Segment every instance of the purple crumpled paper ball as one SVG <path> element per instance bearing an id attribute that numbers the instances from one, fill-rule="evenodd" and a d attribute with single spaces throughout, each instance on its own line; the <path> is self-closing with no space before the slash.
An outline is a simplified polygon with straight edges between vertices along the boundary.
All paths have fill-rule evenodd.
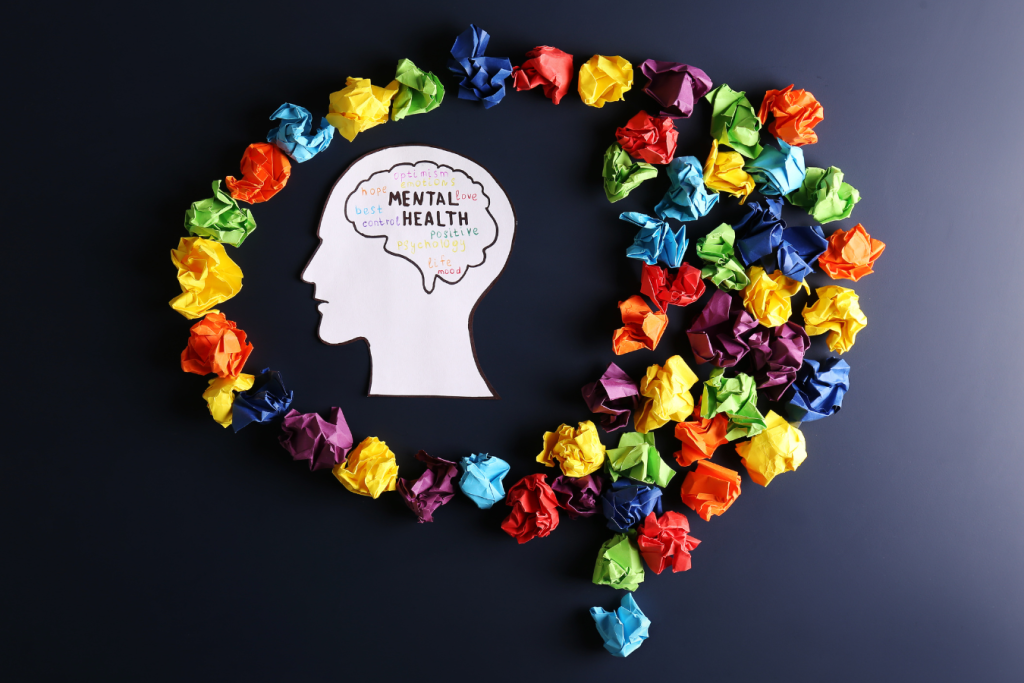
<path id="1" fill-rule="evenodd" d="M 605 431 L 610 432 L 623 428 L 628 424 L 632 410 L 637 410 L 639 390 L 636 382 L 615 363 L 610 363 L 600 379 L 587 385 L 582 388 L 582 395 L 590 411 L 599 414 L 599 423 Z"/>
<path id="2" fill-rule="evenodd" d="M 396 489 L 406 504 L 416 515 L 419 523 L 434 522 L 432 514 L 441 506 L 449 502 L 454 495 L 454 479 L 458 473 L 458 466 L 453 462 L 431 456 L 421 449 L 413 456 L 428 468 L 415 480 L 399 478 L 396 485 Z"/>
<path id="3" fill-rule="evenodd" d="M 279 437 L 279 442 L 295 460 L 308 460 L 310 470 L 331 468 L 344 462 L 353 444 L 352 435 L 340 408 L 332 407 L 329 418 L 325 419 L 316 413 L 299 413 L 293 409 L 286 413 L 281 423 L 282 433 Z"/>
<path id="4" fill-rule="evenodd" d="M 554 492 L 559 507 L 566 511 L 570 518 L 590 517 L 597 512 L 599 499 L 603 486 L 603 481 L 599 476 L 591 475 L 575 478 L 562 475 L 555 478 L 551 486 Z"/>
<path id="5" fill-rule="evenodd" d="M 708 362 L 723 368 L 735 366 L 750 350 L 749 339 L 760 331 L 768 332 L 743 306 L 738 297 L 734 297 L 721 290 L 716 290 L 701 313 L 686 332 L 697 363 L 702 364 Z"/>
<path id="6" fill-rule="evenodd" d="M 784 394 L 796 378 L 807 350 L 810 346 L 810 340 L 804 328 L 795 322 L 787 322 L 771 330 L 763 329 L 751 336 L 750 345 L 756 371 L 754 375 L 757 388 L 765 390 L 765 395 L 772 401 L 781 401 Z"/>
<path id="7" fill-rule="evenodd" d="M 685 64 L 648 59 L 640 65 L 640 71 L 649 80 L 643 91 L 655 100 L 661 108 L 661 115 L 673 118 L 687 118 L 691 115 L 695 102 L 706 95 L 713 87 L 712 81 L 702 69 Z"/>

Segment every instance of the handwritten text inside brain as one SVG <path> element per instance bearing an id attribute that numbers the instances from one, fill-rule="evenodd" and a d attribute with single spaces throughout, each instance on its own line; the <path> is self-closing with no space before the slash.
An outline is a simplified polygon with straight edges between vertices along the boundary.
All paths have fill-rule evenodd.
<path id="1" fill-rule="evenodd" d="M 451 284 L 459 282 L 470 268 L 485 263 L 485 250 L 497 241 L 498 227 L 488 209 L 490 201 L 482 185 L 460 170 L 426 161 L 413 164 L 399 164 L 389 170 L 379 171 L 360 183 L 348 198 L 345 207 L 346 217 L 361 235 L 372 238 L 385 237 L 383 248 L 387 253 L 407 259 L 421 271 L 425 292 L 432 293 L 437 278 Z"/>

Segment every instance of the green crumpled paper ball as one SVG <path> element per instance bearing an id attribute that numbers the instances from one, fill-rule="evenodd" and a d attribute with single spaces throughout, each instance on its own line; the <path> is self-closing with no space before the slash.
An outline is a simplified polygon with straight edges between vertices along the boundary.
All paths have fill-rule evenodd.
<path id="1" fill-rule="evenodd" d="M 757 158 L 763 149 L 759 143 L 759 132 L 762 126 L 756 112 L 742 91 L 733 91 L 728 85 L 722 84 L 704 96 L 712 105 L 711 135 L 721 145 L 727 145 L 748 158 Z"/>
<path id="2" fill-rule="evenodd" d="M 735 240 L 735 231 L 730 225 L 723 223 L 705 236 L 698 239 L 696 243 L 696 254 L 708 264 L 701 271 L 702 278 L 709 278 L 719 289 L 739 291 L 751 283 L 744 268 L 735 256 L 734 244 Z"/>
<path id="3" fill-rule="evenodd" d="M 861 198 L 859 191 L 843 180 L 844 174 L 839 168 L 834 166 L 827 169 L 809 167 L 801 187 L 785 197 L 793 205 L 807 209 L 813 218 L 821 224 L 846 218 L 851 215 L 854 206 Z"/>
<path id="4" fill-rule="evenodd" d="M 395 79 L 399 85 L 398 92 L 393 101 L 391 117 L 393 121 L 398 121 L 405 117 L 432 111 L 441 105 L 445 93 L 445 89 L 437 76 L 431 72 L 426 72 L 420 69 L 409 59 L 403 59 L 398 62 Z"/>
<path id="5" fill-rule="evenodd" d="M 664 462 L 655 446 L 655 437 L 653 431 L 645 434 L 637 432 L 628 432 L 621 436 L 618 448 L 606 450 L 606 464 L 611 478 L 614 483 L 621 475 L 636 482 L 655 485 L 664 488 L 677 472 Z"/>
<path id="6" fill-rule="evenodd" d="M 611 145 L 604 154 L 602 174 L 604 181 L 604 190 L 609 201 L 613 203 L 623 199 L 642 182 L 657 175 L 657 169 L 650 164 L 640 161 L 636 161 L 616 143 Z"/>
<path id="7" fill-rule="evenodd" d="M 628 534 L 617 534 L 602 545 L 596 563 L 592 582 L 599 585 L 608 585 L 614 588 L 634 591 L 644 579 L 644 571 L 639 550 L 634 540 Z"/>
<path id="8" fill-rule="evenodd" d="M 209 239 L 236 247 L 240 246 L 250 233 L 256 229 L 256 223 L 250 210 L 240 207 L 235 199 L 220 188 L 220 179 L 212 182 L 213 197 L 194 202 L 186 212 L 185 227 L 191 235 Z"/>
<path id="9" fill-rule="evenodd" d="M 745 373 L 737 373 L 736 377 L 725 378 L 723 368 L 714 368 L 704 386 L 701 403 L 701 416 L 707 420 L 719 413 L 725 413 L 729 420 L 726 438 L 731 441 L 739 438 L 752 437 L 764 430 L 766 426 L 765 420 L 757 408 L 757 394 L 754 379 Z"/>

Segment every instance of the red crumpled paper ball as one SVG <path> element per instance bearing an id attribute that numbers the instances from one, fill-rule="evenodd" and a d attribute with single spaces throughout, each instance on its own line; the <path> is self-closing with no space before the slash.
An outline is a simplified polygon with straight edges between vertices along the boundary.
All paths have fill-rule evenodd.
<path id="1" fill-rule="evenodd" d="M 291 172 L 291 163 L 285 154 L 272 143 L 256 143 L 248 146 L 243 154 L 240 164 L 243 179 L 237 179 L 232 176 L 226 177 L 225 182 L 232 196 L 236 200 L 254 204 L 267 201 L 285 187 Z"/>
<path id="2" fill-rule="evenodd" d="M 690 552 L 700 544 L 699 540 L 689 535 L 690 530 L 687 518 L 683 514 L 668 510 L 659 520 L 653 511 L 638 526 L 637 543 L 642 557 L 653 572 L 660 574 L 666 566 L 671 566 L 674 573 L 691 569 L 691 559 Z"/>
<path id="3" fill-rule="evenodd" d="M 701 277 L 701 270 L 687 263 L 683 264 L 673 277 L 666 268 L 644 264 L 642 274 L 641 293 L 647 296 L 657 304 L 660 310 L 665 311 L 666 305 L 686 306 L 700 299 L 705 292 L 705 285 Z"/>
<path id="4" fill-rule="evenodd" d="M 528 90 L 542 85 L 544 94 L 557 105 L 569 91 L 574 72 L 572 55 L 553 47 L 539 45 L 525 54 L 529 59 L 520 66 L 513 67 L 512 73 L 513 83 L 517 91 Z"/>
<path id="5" fill-rule="evenodd" d="M 513 508 L 510 514 L 501 524 L 501 528 L 521 544 L 525 543 L 537 537 L 547 537 L 559 524 L 559 515 L 556 496 L 546 481 L 546 475 L 540 473 L 526 476 L 509 489 L 505 503 Z"/>
<path id="6" fill-rule="evenodd" d="M 626 125 L 617 129 L 615 134 L 617 143 L 630 155 L 652 164 L 664 165 L 671 162 L 675 154 L 677 144 L 678 132 L 672 119 L 668 117 L 651 117 L 646 111 L 641 111 L 628 121 Z"/>
<path id="7" fill-rule="evenodd" d="M 237 328 L 235 323 L 226 319 L 222 313 L 211 312 L 191 327 L 188 345 L 181 353 L 181 366 L 184 371 L 202 375 L 214 373 L 223 378 L 238 376 L 254 347 L 246 341 L 246 332 Z"/>

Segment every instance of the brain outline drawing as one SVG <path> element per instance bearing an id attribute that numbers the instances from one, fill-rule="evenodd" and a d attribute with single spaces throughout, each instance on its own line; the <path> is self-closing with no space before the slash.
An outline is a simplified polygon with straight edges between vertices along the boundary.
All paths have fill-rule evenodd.
<path id="1" fill-rule="evenodd" d="M 388 254 L 405 260 L 412 264 L 420 274 L 423 288 L 428 295 L 434 291 L 437 279 L 449 285 L 458 284 L 468 273 L 470 268 L 478 267 L 486 263 L 488 249 L 496 244 L 499 236 L 499 226 L 490 210 L 491 200 L 482 183 L 478 181 L 465 171 L 452 166 L 427 159 L 422 159 L 417 161 L 403 161 L 392 165 L 389 169 L 377 171 L 358 182 L 346 198 L 344 208 L 345 219 L 350 223 L 357 234 L 368 239 L 384 239 L 383 251 Z M 443 274 L 434 272 L 428 287 L 427 274 L 418 262 L 409 256 L 391 248 L 392 237 L 399 243 L 401 239 L 385 226 L 380 226 L 372 232 L 363 232 L 369 228 L 361 229 L 350 214 L 350 203 L 360 190 L 378 177 L 387 180 L 396 169 L 404 166 L 415 169 L 422 164 L 427 164 L 438 170 L 446 169 L 454 176 L 458 174 L 469 180 L 473 189 L 485 200 L 483 211 L 493 228 L 493 238 L 486 245 L 479 247 L 480 261 L 472 264 L 467 260 L 462 271 L 457 278 L 450 280 Z M 465 253 L 469 254 L 468 248 Z"/>

